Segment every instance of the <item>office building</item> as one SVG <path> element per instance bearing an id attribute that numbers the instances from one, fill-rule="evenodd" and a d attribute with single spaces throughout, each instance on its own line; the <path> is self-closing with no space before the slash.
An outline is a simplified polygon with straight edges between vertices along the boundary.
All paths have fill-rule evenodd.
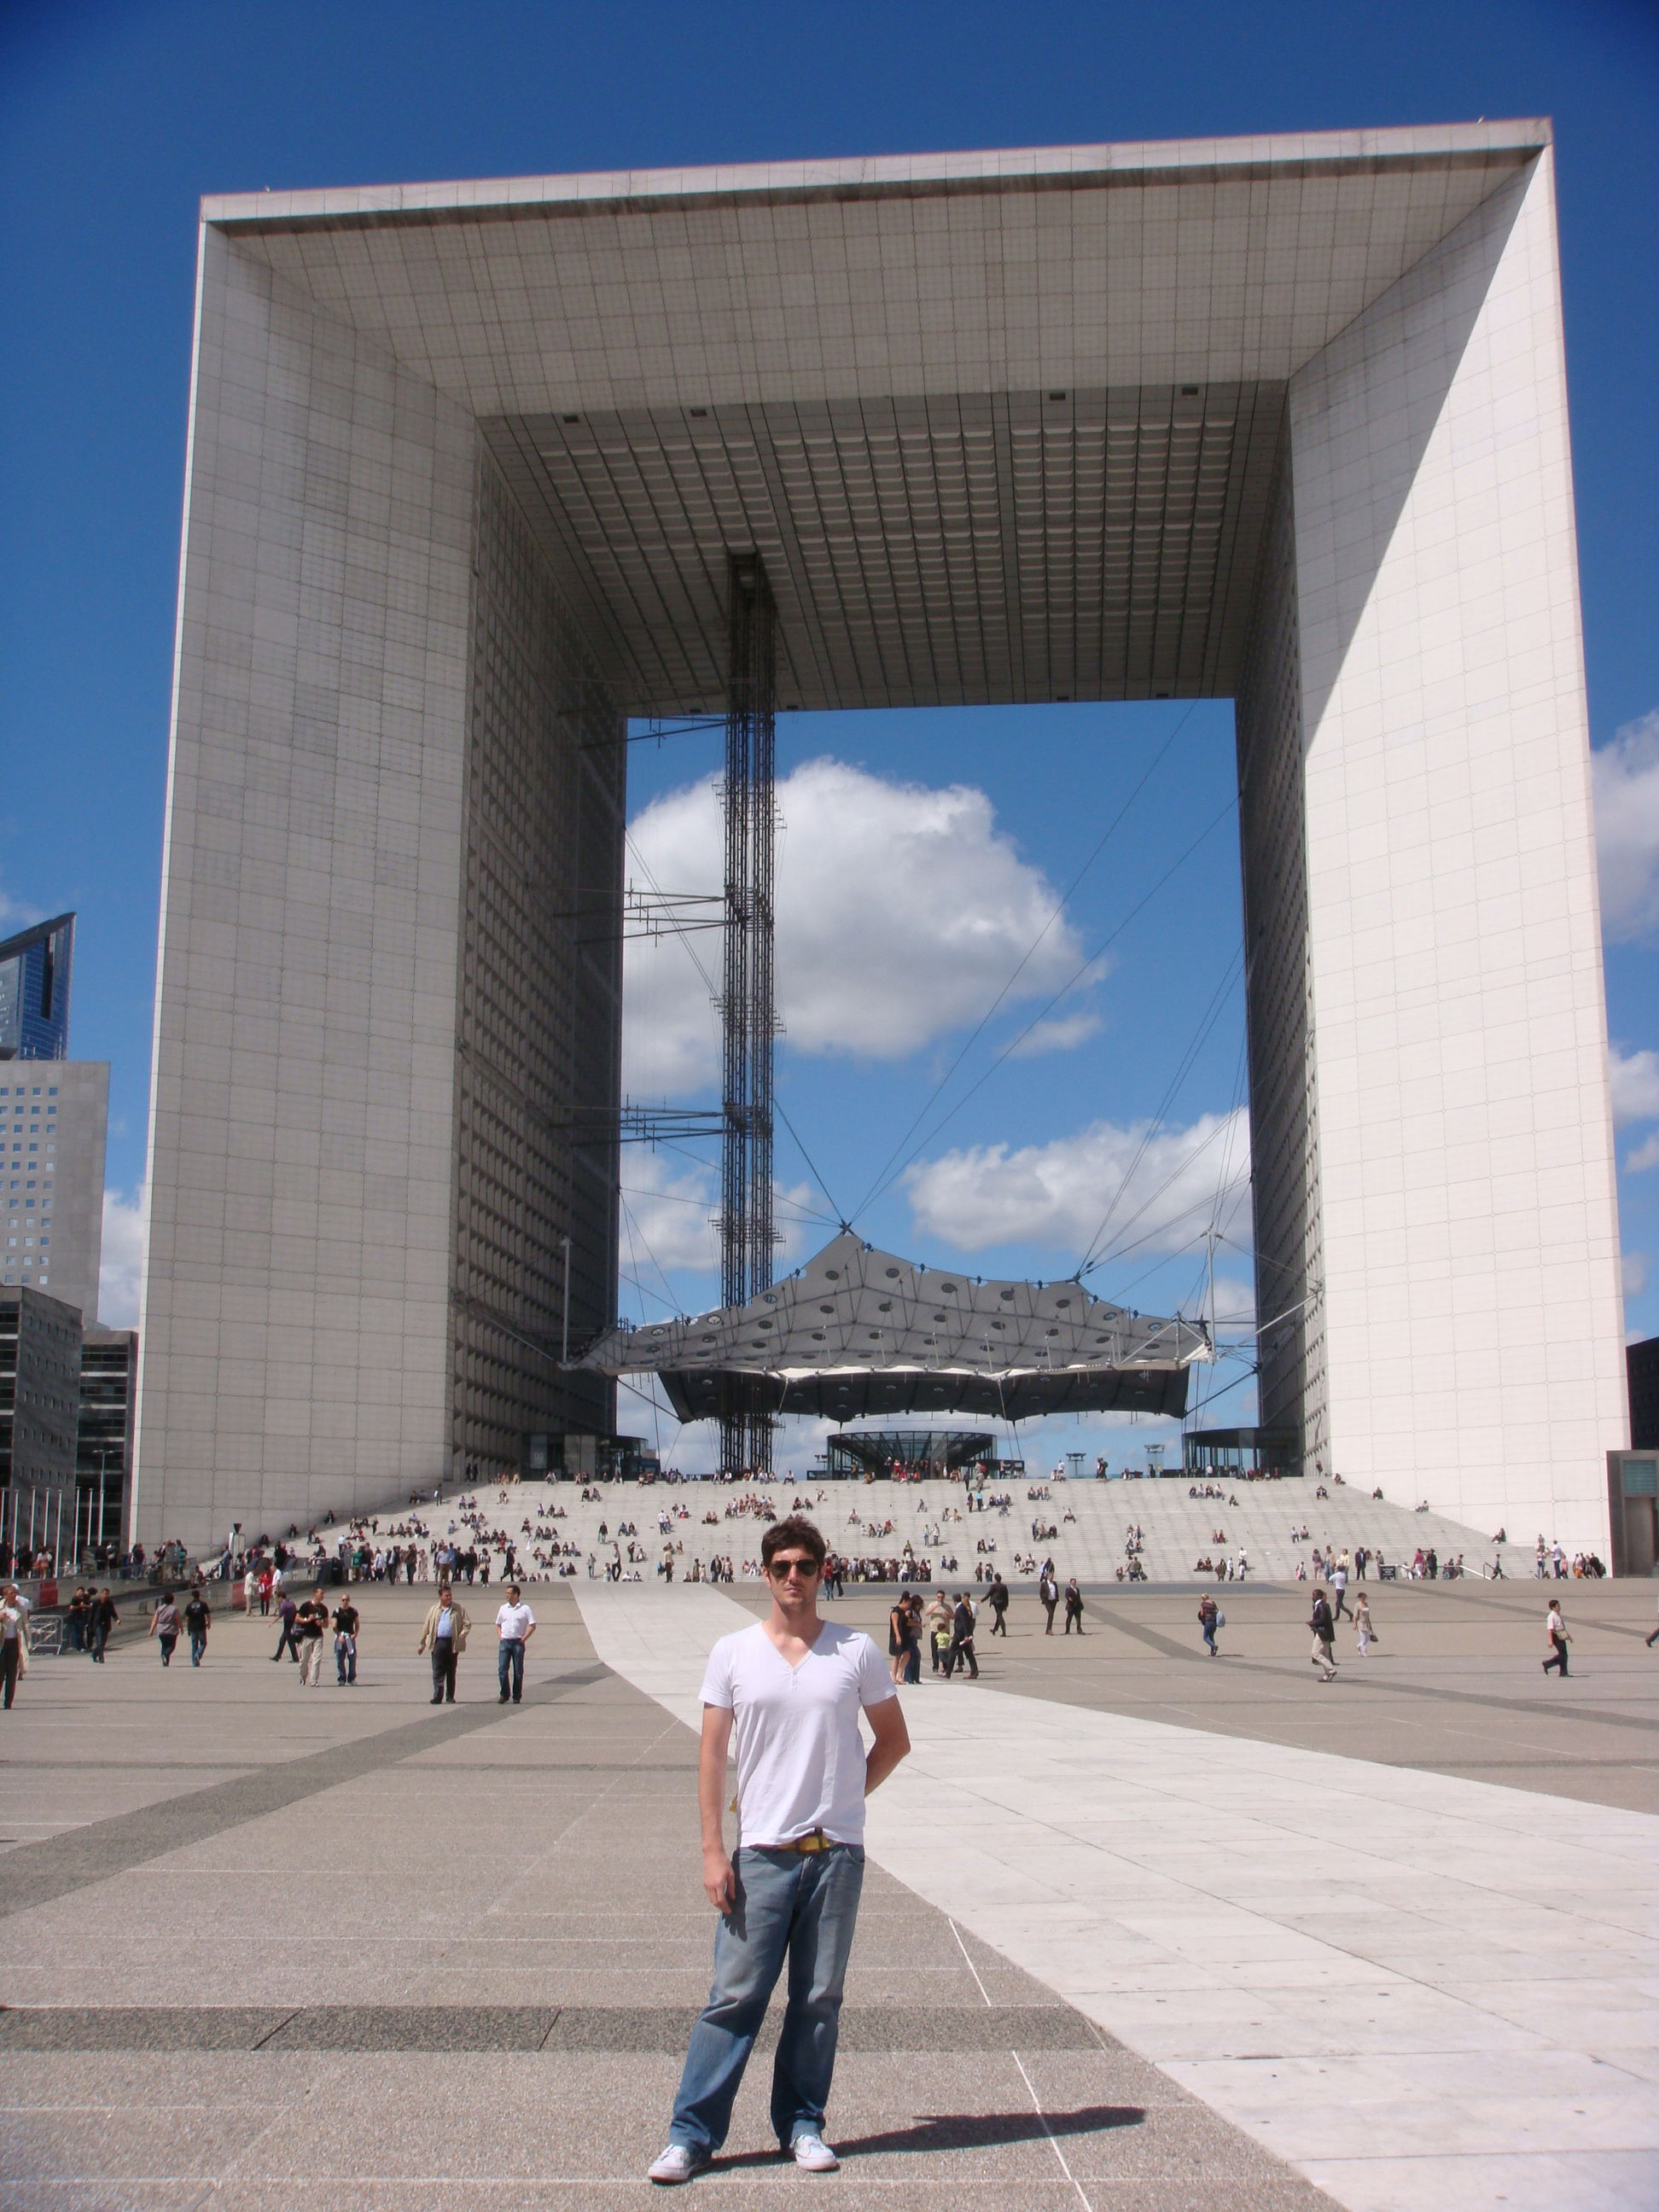
<path id="1" fill-rule="evenodd" d="M 775 600 L 778 704 L 821 709 L 1224 696 L 1237 712 L 1262 1426 L 1293 1431 L 1306 1470 L 1606 1552 L 1606 1452 L 1626 1440 L 1619 1256 L 1550 131 L 1537 120 L 252 195 L 204 204 L 164 891 L 135 1530 L 192 1540 L 389 1501 L 467 1462 L 517 1463 L 526 1435 L 615 1428 L 609 1395 L 559 1371 L 561 1239 L 570 1238 L 574 1346 L 615 1319 L 618 995 L 626 716 L 724 711 L 732 556 L 758 555 Z"/>
<path id="2" fill-rule="evenodd" d="M 138 1339 L 135 1330 L 106 1328 L 94 1323 L 86 1326 L 82 1337 L 76 1459 L 80 1542 L 84 1546 L 106 1541 L 119 1543 L 124 1526 L 123 1510 L 134 1433 Z"/>
<path id="3" fill-rule="evenodd" d="M 0 1066 L 0 1285 L 28 1285 L 74 1307 L 89 1322 L 98 1313 L 109 1069 L 106 1063 L 17 1060 Z"/>
<path id="4" fill-rule="evenodd" d="M 31 1551 L 38 1542 L 61 1552 L 60 1532 L 72 1532 L 76 1498 L 76 1438 L 80 1403 L 81 1316 L 74 1308 L 32 1289 L 0 1287 L 0 1543 Z"/>
<path id="5" fill-rule="evenodd" d="M 1659 1450 L 1659 1336 L 1627 1345 L 1626 1353 L 1630 1413 L 1630 1443 L 1632 1449 Z"/>

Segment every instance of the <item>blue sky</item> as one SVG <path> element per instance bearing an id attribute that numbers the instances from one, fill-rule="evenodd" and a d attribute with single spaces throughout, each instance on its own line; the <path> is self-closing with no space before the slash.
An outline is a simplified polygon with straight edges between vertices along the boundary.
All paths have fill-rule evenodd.
<path id="1" fill-rule="evenodd" d="M 113 1063 L 111 1183 L 130 1196 L 141 1175 L 198 196 L 283 185 L 1549 114 L 1556 129 L 1592 726 L 1604 781 L 1619 829 L 1623 928 L 1607 952 L 1610 1015 L 1631 1120 L 1621 1146 L 1623 1214 L 1634 1328 L 1659 1329 L 1659 1065 L 1652 890 L 1659 744 L 1659 14 L 1642 0 L 1410 0 L 1362 13 L 1311 0 L 1186 7 L 1177 16 L 1114 4 L 726 6 L 716 12 L 624 0 L 606 9 L 483 0 L 466 9 L 349 0 L 258 8 L 133 0 L 0 6 L 0 295 L 7 302 L 0 537 L 0 893 L 15 915 L 80 910 L 75 1050 Z M 1078 1142 L 1093 1123 L 1121 1130 L 1161 1109 L 1182 1129 L 1234 1103 L 1238 1061 L 1237 865 L 1226 820 L 1113 940 L 1109 969 L 1054 1010 L 1088 1032 L 1069 1048 L 992 1060 L 1040 1008 L 1041 996 L 1006 1004 L 909 1140 L 899 1141 L 974 1027 L 956 1014 L 912 1054 L 834 1045 L 835 1019 L 806 1002 L 781 1062 L 781 1097 L 841 1211 L 854 1208 L 896 1146 L 900 1164 L 921 1137 L 922 1181 L 893 1181 L 859 1218 L 868 1232 L 930 1257 L 964 1214 L 947 1156 L 1002 1146 L 1059 1190 L 1112 1171 Z M 1230 710 L 1205 703 L 1158 759 L 1182 708 L 1044 708 L 1038 748 L 1030 713 L 790 718 L 781 742 L 785 773 L 833 760 L 851 806 L 860 771 L 925 795 L 960 787 L 969 848 L 1006 892 L 1006 934 L 1070 879 L 1149 766 L 1133 810 L 1092 866 L 1037 963 L 1102 944 L 1228 799 Z M 1086 1243 L 1052 1219 L 1039 1236 L 1012 1239 L 981 1208 L 984 1272 L 1068 1273 Z M 699 1219 L 694 1162 L 662 1156 L 629 1170 L 654 1246 L 676 1215 Z M 636 810 L 695 782 L 711 763 L 696 738 L 635 751 Z M 787 1139 L 779 1164 L 809 1242 L 831 1208 Z M 1192 1254 L 1164 1259 L 1132 1294 L 1144 1306 L 1192 1290 Z M 1161 1254 L 1142 1243 L 1091 1279 L 1121 1293 Z M 1013 963 L 993 945 L 983 979 L 988 1006 Z M 1217 1007 L 1178 1089 L 1170 1086 L 1214 998 Z"/>

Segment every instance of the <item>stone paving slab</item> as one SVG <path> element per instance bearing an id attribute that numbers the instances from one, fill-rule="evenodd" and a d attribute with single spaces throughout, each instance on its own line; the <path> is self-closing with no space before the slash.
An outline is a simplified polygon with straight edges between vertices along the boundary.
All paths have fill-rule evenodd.
<path id="1" fill-rule="evenodd" d="M 1231 1732 L 1119 1712 L 1109 1667 L 1042 1651 L 1031 1662 L 1072 1681 L 1069 1698 L 1034 1697 L 983 1681 L 924 1682 L 906 1698 L 915 1753 L 871 1805 L 872 1857 L 1358 2212 L 1439 2212 L 1437 2161 L 1455 2160 L 1468 2201 L 1561 2212 L 1560 2160 L 1597 2160 L 1598 2191 L 1627 2188 L 1620 2212 L 1646 2212 L 1659 2197 L 1659 2105 L 1648 2069 L 1610 2064 L 1599 2093 L 1577 2077 L 1607 2043 L 1659 2056 L 1659 1942 L 1625 1923 L 1659 1907 L 1659 1820 L 1645 1813 L 1557 1798 L 1540 1819 L 1540 1797 L 1435 1767 L 1408 1768 L 1307 1747 L 1294 1721 L 1274 1734 L 1269 1698 L 1329 1707 L 1332 1694 L 1308 1674 L 1261 1692 Z M 652 1606 L 647 1638 L 642 1594 L 623 1587 L 577 1592 L 599 1654 L 690 1724 L 704 1652 L 714 1636 L 753 1617 L 759 1597 L 696 1588 Z M 1209 1685 L 1217 1662 L 1182 1654 L 1162 1663 Z M 1380 2067 L 1398 2060 L 1425 2062 L 1410 2087 Z M 1492 2086 L 1504 2061 L 1522 2087 Z"/>
<path id="2" fill-rule="evenodd" d="M 414 1644 L 428 1593 L 364 1593 L 363 1687 L 304 1691 L 289 1668 L 270 1666 L 268 1623 L 218 1625 L 204 1669 L 161 1671 L 142 1645 L 96 1668 L 36 1669 L 0 1735 L 0 1786 L 28 1800 L 56 1840 L 0 1854 L 4 1980 L 0 2021 L 0 2202 L 8 2212 L 284 2211 L 322 2196 L 394 2212 L 637 2206 L 657 2199 L 642 2171 L 661 2144 L 686 2033 L 708 1984 L 713 1922 L 698 1881 L 694 1737 L 651 1699 L 599 1665 L 568 1593 L 534 1593 L 541 1620 L 522 1707 L 499 1707 L 486 1645 L 468 1651 L 458 1708 L 434 1714 Z M 830 2124 L 848 2156 L 836 2177 L 803 2178 L 767 2143 L 765 2055 L 740 2096 L 729 2154 L 694 2193 L 769 2212 L 816 2191 L 841 2209 L 949 2203 L 954 2212 L 1173 2212 L 1220 2197 L 1250 2212 L 1315 2212 L 1328 2199 L 1036 1980 L 874 1865 L 869 1867 Z M 148 1808 L 121 1795 L 137 1770 L 116 1763 L 100 1801 L 100 1758 L 130 1762 L 152 1750 L 172 1779 Z M 53 1793 L 65 1757 L 78 1762 L 72 1808 Z"/>

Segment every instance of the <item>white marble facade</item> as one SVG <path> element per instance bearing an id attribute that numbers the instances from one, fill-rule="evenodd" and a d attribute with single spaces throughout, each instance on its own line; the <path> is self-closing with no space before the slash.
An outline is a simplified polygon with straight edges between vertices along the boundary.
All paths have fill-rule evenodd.
<path id="1" fill-rule="evenodd" d="M 1601 1455 L 1625 1437 L 1613 1178 L 1548 126 L 1519 125 L 253 197 L 205 205 L 162 927 L 136 1527 L 149 1540 L 392 1500 L 561 1412 L 545 1354 L 566 1225 L 584 1321 L 605 1320 L 615 1261 L 614 1156 L 573 1161 L 558 1117 L 615 1100 L 615 964 L 549 932 L 570 887 L 615 885 L 620 865 L 620 715 L 718 704 L 726 550 L 760 550 L 779 599 L 784 703 L 890 706 L 982 698 L 1237 696 L 1262 1312 L 1290 1316 L 1263 1361 L 1267 1412 L 1299 1422 L 1321 1466 L 1474 1522 L 1604 1546 Z"/>

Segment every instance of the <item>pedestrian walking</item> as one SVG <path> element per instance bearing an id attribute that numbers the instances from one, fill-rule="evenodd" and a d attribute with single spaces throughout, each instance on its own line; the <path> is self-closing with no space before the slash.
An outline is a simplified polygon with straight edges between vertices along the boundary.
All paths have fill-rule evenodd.
<path id="1" fill-rule="evenodd" d="M 821 1619 L 817 1607 L 827 1547 L 811 1522 L 792 1515 L 768 1528 L 760 1547 L 772 1603 L 767 1618 L 716 1642 L 703 1680 L 699 1787 L 704 1891 L 717 1913 L 713 1989 L 692 2034 L 673 2107 L 668 2145 L 647 2171 L 653 2183 L 681 2184 L 707 2167 L 726 2139 L 736 2093 L 786 1958 L 788 1992 L 773 2067 L 769 2118 L 781 2152 L 806 2172 L 830 2172 L 839 2162 L 822 2134 L 836 2051 L 840 2007 L 864 1871 L 864 1801 L 910 1748 L 899 1699 L 873 1643 L 860 1632 Z M 738 1838 L 729 1856 L 723 1832 L 727 1756 L 735 1734 Z M 875 1740 L 866 1753 L 858 1730 L 861 1710 Z"/>
<path id="2" fill-rule="evenodd" d="M 1345 1557 L 1339 1559 L 1331 1570 L 1330 1578 L 1334 1597 L 1333 1622 L 1342 1618 L 1346 1607 L 1348 1570 Z"/>
<path id="3" fill-rule="evenodd" d="M 1656 1641 L 1659 1641 L 1659 1626 L 1656 1626 L 1655 1630 L 1644 1640 L 1646 1647 L 1650 1649 Z"/>
<path id="4" fill-rule="evenodd" d="M 1045 1567 L 1038 1584 L 1038 1595 L 1046 1614 L 1045 1635 L 1052 1637 L 1054 1616 L 1059 1601 L 1059 1591 L 1052 1571 Z"/>
<path id="5" fill-rule="evenodd" d="M 1566 1680 L 1569 1674 L 1568 1646 L 1571 1639 L 1565 1627 L 1559 1600 L 1552 1600 L 1547 1617 L 1547 1634 L 1552 1647 L 1551 1655 L 1542 1662 L 1543 1671 L 1548 1672 L 1554 1668 L 1559 1669 L 1558 1680 Z"/>
<path id="6" fill-rule="evenodd" d="M 430 1653 L 433 1687 L 432 1704 L 455 1702 L 458 1660 L 465 1650 L 471 1621 L 464 1608 L 454 1601 L 451 1586 L 447 1580 L 441 1584 L 438 1597 L 426 1616 L 418 1653 Z"/>
<path id="7" fill-rule="evenodd" d="M 952 1613 L 951 1642 L 947 1654 L 945 1673 L 947 1681 L 965 1664 L 972 1679 L 977 1680 L 979 1675 L 975 1644 L 975 1613 L 971 1598 L 965 1590 L 958 1594 Z"/>
<path id="8" fill-rule="evenodd" d="M 1064 1634 L 1069 1636 L 1074 1629 L 1080 1637 L 1083 1633 L 1084 1602 L 1077 1577 L 1073 1576 L 1068 1578 L 1065 1596 L 1065 1623 Z"/>
<path id="9" fill-rule="evenodd" d="M 311 1599 L 300 1607 L 295 1625 L 299 1642 L 301 1686 L 306 1687 L 320 1686 L 324 1659 L 324 1640 L 329 1620 L 329 1604 L 322 1587 L 316 1588 Z"/>
<path id="10" fill-rule="evenodd" d="M 1352 1616 L 1357 1635 L 1357 1646 L 1360 1656 L 1366 1656 L 1375 1636 L 1367 1594 L 1363 1588 L 1357 1590 L 1354 1612 Z"/>
<path id="11" fill-rule="evenodd" d="M 210 1606 L 200 1590 L 195 1590 L 184 1609 L 183 1624 L 189 1644 L 191 1666 L 198 1668 L 205 1652 L 212 1617 Z"/>
<path id="12" fill-rule="evenodd" d="M 506 1587 L 505 1601 L 497 1612 L 499 1703 L 521 1702 L 526 1649 L 538 1626 L 532 1607 L 522 1601 L 519 1585 L 510 1583 Z"/>
<path id="13" fill-rule="evenodd" d="M 1203 1643 L 1211 1656 L 1218 1656 L 1216 1637 L 1216 1632 L 1221 1620 L 1219 1609 L 1213 1596 L 1206 1593 L 1200 1598 L 1197 1610 Z"/>
<path id="14" fill-rule="evenodd" d="M 179 1616 L 172 1589 L 164 1589 L 160 1601 L 152 1614 L 148 1633 L 158 1640 L 162 1667 L 168 1668 L 179 1635 Z"/>
<path id="15" fill-rule="evenodd" d="M 347 1595 L 333 1613 L 334 1647 L 337 1667 L 337 1686 L 355 1686 L 357 1680 L 357 1642 L 360 1627 L 360 1614 Z"/>
<path id="16" fill-rule="evenodd" d="M 94 1663 L 105 1663 L 106 1649 L 109 1637 L 120 1618 L 108 1588 L 101 1588 L 88 1611 L 88 1649 Z"/>
<path id="17" fill-rule="evenodd" d="M 999 1571 L 987 1593 L 987 1601 L 993 1613 L 993 1623 L 989 1634 L 1006 1638 L 1006 1615 L 1010 1601 L 1010 1593 Z"/>
<path id="18" fill-rule="evenodd" d="M 28 1670 L 28 1611 L 15 1583 L 7 1583 L 0 1589 L 0 1709 L 9 1711 L 13 1707 L 18 1681 Z"/>
<path id="19" fill-rule="evenodd" d="M 280 1662 L 286 1651 L 292 1661 L 298 1664 L 301 1655 L 296 1626 L 299 1607 L 290 1593 L 285 1591 L 281 1594 L 278 1602 L 278 1614 L 281 1624 L 278 1646 L 271 1656 L 273 1662 Z"/>
<path id="20" fill-rule="evenodd" d="M 1337 1662 L 1334 1652 L 1334 1622 L 1329 1601 L 1322 1587 L 1316 1587 L 1314 1592 L 1309 1625 L 1313 1635 L 1313 1646 L 1310 1662 L 1322 1669 L 1321 1680 L 1328 1683 L 1337 1677 Z"/>

